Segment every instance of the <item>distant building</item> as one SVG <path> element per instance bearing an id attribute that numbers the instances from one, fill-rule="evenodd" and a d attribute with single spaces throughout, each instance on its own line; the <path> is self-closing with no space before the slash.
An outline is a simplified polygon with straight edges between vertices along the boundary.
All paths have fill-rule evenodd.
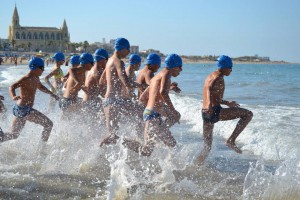
<path id="1" fill-rule="evenodd" d="M 130 48 L 130 53 L 135 53 L 135 54 L 139 53 L 139 46 L 135 45 L 131 45 Z M 111 39 L 109 43 L 109 47 L 113 49 L 114 49 L 115 39 Z"/>
<path id="2" fill-rule="evenodd" d="M 139 46 L 130 46 L 130 53 L 134 54 L 138 54 L 139 52 Z"/>
<path id="3" fill-rule="evenodd" d="M 10 50 L 10 43 L 9 39 L 0 39 L 0 50 L 4 50 L 5 51 Z"/>
<path id="4" fill-rule="evenodd" d="M 115 39 L 111 39 L 109 43 L 110 46 L 113 47 L 114 47 L 115 41 Z"/>
<path id="5" fill-rule="evenodd" d="M 147 55 L 151 53 L 155 53 L 159 55 L 160 56 L 166 56 L 158 50 L 150 49 L 146 50 L 142 50 L 141 53 Z"/>
<path id="6" fill-rule="evenodd" d="M 70 36 L 65 19 L 61 28 L 51 27 L 37 27 L 21 26 L 17 9 L 17 7 L 15 6 L 11 24 L 9 27 L 9 33 L 8 38 L 10 41 L 12 48 L 17 49 L 21 49 L 29 51 L 36 51 L 40 50 L 45 51 L 65 51 L 70 40 Z"/>

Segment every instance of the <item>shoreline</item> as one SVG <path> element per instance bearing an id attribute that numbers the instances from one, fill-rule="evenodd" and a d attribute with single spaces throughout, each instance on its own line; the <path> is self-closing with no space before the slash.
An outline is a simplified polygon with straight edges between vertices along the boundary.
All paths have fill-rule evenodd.
<path id="1" fill-rule="evenodd" d="M 233 61 L 234 64 L 253 64 L 257 65 L 262 64 L 278 64 L 282 65 L 291 64 L 300 64 L 300 63 L 295 63 L 280 61 L 276 61 L 262 62 L 258 62 L 240 61 Z M 188 64 L 215 64 L 215 61 L 207 60 L 199 60 L 195 61 L 187 59 L 183 59 L 183 63 Z M 16 63 L 11 63 L 10 61 L 8 62 L 2 62 L 2 64 L 0 66 L 5 65 L 14 66 L 15 64 Z M 29 61 L 27 60 L 22 60 L 22 63 L 18 62 L 17 66 L 18 65 L 27 65 Z M 127 61 L 127 59 L 123 59 L 126 61 Z"/>

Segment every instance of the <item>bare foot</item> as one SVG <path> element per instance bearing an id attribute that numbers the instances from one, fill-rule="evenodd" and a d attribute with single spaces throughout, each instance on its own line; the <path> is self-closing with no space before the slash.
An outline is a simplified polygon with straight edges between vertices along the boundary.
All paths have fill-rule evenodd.
<path id="1" fill-rule="evenodd" d="M 240 154 L 242 153 L 241 149 L 237 147 L 235 143 L 232 144 L 232 143 L 227 142 L 224 144 L 236 152 Z"/>
<path id="2" fill-rule="evenodd" d="M 206 157 L 201 155 L 202 156 L 198 156 L 200 157 L 195 161 L 195 163 L 197 166 L 201 166 L 204 162 Z"/>
<path id="3" fill-rule="evenodd" d="M 116 143 L 119 138 L 119 136 L 115 135 L 111 135 L 109 136 L 103 140 L 100 144 L 100 147 L 104 146 L 102 145 L 116 144 Z"/>
<path id="4" fill-rule="evenodd" d="M 135 151 L 136 153 L 140 153 L 139 152 L 141 145 L 139 142 L 132 140 L 128 140 L 124 138 L 124 140 L 123 138 L 124 142 L 122 144 L 129 149 Z"/>
<path id="5" fill-rule="evenodd" d="M 4 133 L 1 128 L 0 126 L 0 142 L 3 142 L 4 140 Z"/>

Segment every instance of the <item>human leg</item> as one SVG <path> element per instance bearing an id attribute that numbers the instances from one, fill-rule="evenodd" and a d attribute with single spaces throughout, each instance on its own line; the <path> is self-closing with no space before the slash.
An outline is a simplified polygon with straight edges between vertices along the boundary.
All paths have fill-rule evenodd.
<path id="1" fill-rule="evenodd" d="M 14 117 L 12 123 L 12 125 L 11 132 L 6 134 L 3 140 L 4 141 L 15 139 L 19 137 L 20 133 L 24 127 L 26 123 L 26 119 L 22 118 Z"/>
<path id="2" fill-rule="evenodd" d="M 116 135 L 116 133 L 118 129 L 118 119 L 119 117 L 117 111 L 117 106 L 110 104 L 111 105 L 107 105 L 104 107 L 104 111 L 106 119 L 106 127 L 109 135 L 100 143 L 100 146 L 107 145 L 112 143 L 116 143 L 117 139 L 119 139 L 119 136 Z"/>
<path id="3" fill-rule="evenodd" d="M 246 109 L 242 108 L 223 108 L 220 113 L 219 117 L 220 121 L 232 120 L 235 119 L 240 118 L 233 132 L 226 142 L 226 145 L 230 148 L 231 148 L 238 153 L 242 153 L 242 151 L 236 146 L 235 141 L 236 139 L 239 135 L 245 128 L 251 120 L 253 116 L 253 113 L 250 111 Z"/>
<path id="4" fill-rule="evenodd" d="M 196 162 L 197 162 L 198 165 L 201 165 L 204 161 L 208 155 L 211 149 L 211 147 L 213 139 L 212 137 L 214 125 L 213 123 L 203 121 L 203 135 L 204 145 L 203 149 L 198 157 Z"/>
<path id="5" fill-rule="evenodd" d="M 169 131 L 170 124 L 164 123 L 166 122 L 162 122 L 158 125 L 157 125 L 155 130 L 154 131 L 155 133 L 161 141 L 163 141 L 164 144 L 170 147 L 175 147 L 177 142 L 176 141 L 172 134 L 170 130 Z"/>
<path id="6" fill-rule="evenodd" d="M 125 100 L 120 106 L 121 113 L 127 116 L 134 118 L 133 125 L 134 125 L 136 130 L 138 134 L 142 134 L 144 129 L 143 115 L 144 107 L 139 105 L 136 103 L 130 100 Z"/>
<path id="7" fill-rule="evenodd" d="M 0 142 L 3 142 L 4 140 L 5 135 L 1 127 L 0 128 Z"/>
<path id="8" fill-rule="evenodd" d="M 53 112 L 55 108 L 56 103 L 56 99 L 50 96 L 48 108 L 47 113 Z"/>
<path id="9" fill-rule="evenodd" d="M 42 132 L 42 140 L 46 142 L 47 142 L 51 132 L 53 126 L 53 122 L 46 116 L 42 113 L 34 109 L 33 108 L 29 115 L 25 116 L 26 120 L 33 122 L 40 125 L 44 128 Z"/>

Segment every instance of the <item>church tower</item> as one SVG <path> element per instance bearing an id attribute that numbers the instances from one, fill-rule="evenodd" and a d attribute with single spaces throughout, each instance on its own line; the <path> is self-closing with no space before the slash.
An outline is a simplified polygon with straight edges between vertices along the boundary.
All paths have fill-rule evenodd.
<path id="1" fill-rule="evenodd" d="M 61 28 L 63 36 L 62 36 L 64 41 L 70 41 L 68 29 L 67 24 L 65 19 L 64 18 L 63 26 Z"/>
<path id="2" fill-rule="evenodd" d="M 12 19 L 12 26 L 16 27 L 14 28 L 19 28 L 20 26 L 19 21 L 19 17 L 16 5 L 15 6 L 15 7 Z"/>
<path id="3" fill-rule="evenodd" d="M 15 38 L 14 37 L 14 36 L 16 32 L 17 31 L 15 30 L 20 28 L 19 18 L 18 11 L 15 3 L 15 6 L 12 18 L 11 24 L 9 28 L 9 39 L 10 41 Z"/>
<path id="4" fill-rule="evenodd" d="M 46 52 L 65 51 L 70 41 L 70 36 L 67 25 L 66 20 L 63 21 L 62 27 L 59 28 L 55 27 L 51 27 L 29 26 L 20 26 L 20 20 L 17 8 L 17 6 L 15 5 L 10 26 L 9 27 L 9 31 L 8 38 L 10 41 L 11 46 L 13 50 L 22 51 L 34 51 L 36 52 L 41 50 Z"/>

